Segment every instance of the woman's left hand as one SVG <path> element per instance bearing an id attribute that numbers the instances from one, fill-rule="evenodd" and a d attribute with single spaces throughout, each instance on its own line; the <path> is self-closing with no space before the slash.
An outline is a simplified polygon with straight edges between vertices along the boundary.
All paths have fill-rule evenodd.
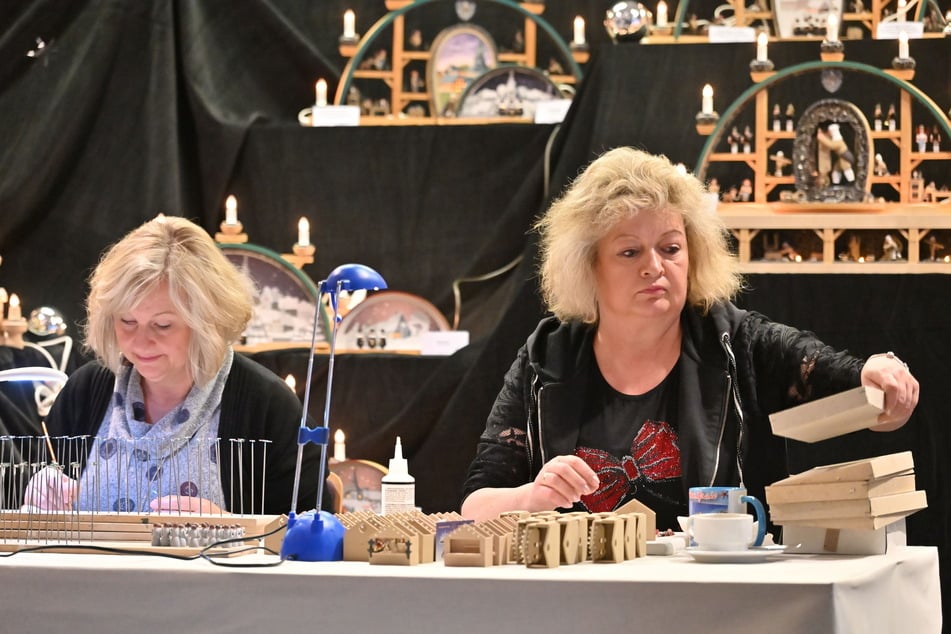
<path id="1" fill-rule="evenodd" d="M 154 499 L 150 503 L 150 510 L 157 512 L 186 512 L 215 515 L 225 515 L 229 513 L 209 500 L 203 498 L 177 495 L 169 495 Z"/>
<path id="2" fill-rule="evenodd" d="M 891 431 L 899 428 L 906 423 L 917 405 L 919 396 L 919 384 L 910 371 L 907 365 L 891 352 L 873 355 L 867 359 L 861 373 L 861 385 L 871 386 L 881 389 L 884 393 L 884 411 L 878 416 L 878 424 L 870 429 L 877 431 Z"/>

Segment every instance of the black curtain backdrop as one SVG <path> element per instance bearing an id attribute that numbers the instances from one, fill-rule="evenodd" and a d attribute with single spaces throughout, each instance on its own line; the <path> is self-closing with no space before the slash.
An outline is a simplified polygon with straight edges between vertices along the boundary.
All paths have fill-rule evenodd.
<path id="1" fill-rule="evenodd" d="M 544 16 L 568 38 L 574 14 L 586 16 L 593 55 L 572 109 L 562 126 L 503 125 L 314 129 L 297 126 L 297 112 L 312 103 L 314 80 L 325 77 L 332 95 L 345 61 L 335 50 L 345 8 L 355 9 L 359 33 L 385 13 L 383 0 L 262 1 L 190 0 L 0 0 L 0 285 L 19 294 L 26 308 L 53 305 L 66 312 L 78 337 L 87 277 L 103 248 L 158 212 L 193 217 L 213 234 L 223 217 L 223 200 L 232 192 L 251 241 L 279 252 L 289 251 L 300 215 L 311 219 L 317 260 L 303 269 L 317 281 L 342 261 L 363 262 L 380 270 L 393 288 L 422 295 L 452 319 L 451 281 L 486 273 L 522 258 L 510 272 L 489 282 L 463 285 L 463 326 L 472 332 L 472 345 L 447 358 L 344 354 L 337 359 L 331 425 L 346 430 L 349 455 L 386 463 L 398 433 L 417 481 L 417 500 L 428 512 L 458 508 L 462 480 L 500 382 L 518 347 L 543 313 L 534 281 L 535 246 L 529 231 L 533 219 L 588 161 L 608 148 L 631 144 L 693 167 L 705 140 L 693 130 L 702 84 L 713 83 L 720 112 L 751 83 L 747 71 L 754 45 L 611 45 L 600 26 L 608 1 L 548 0 Z M 862 356 L 891 349 L 908 362 L 922 383 L 921 403 L 911 423 L 893 435 L 862 432 L 816 446 L 790 445 L 790 469 L 905 449 L 915 451 L 919 488 L 927 489 L 930 507 L 909 519 L 911 542 L 938 545 L 946 569 L 949 543 L 946 392 L 949 383 L 948 275 L 763 275 L 753 275 L 739 304 L 816 333 L 828 343 Z M 914 40 L 910 49 L 918 64 L 915 81 L 943 110 L 951 106 L 951 49 L 945 40 Z M 0 390 L 0 420 L 17 429 L 36 422 L 26 395 L 7 386 Z M 886 68 L 897 50 L 894 41 L 860 41 L 846 43 L 847 59 Z M 770 56 L 779 68 L 818 58 L 818 42 L 770 43 Z M 254 355 L 279 374 L 304 375 L 307 357 L 303 349 Z M 847 81 L 840 94 L 870 112 L 881 85 Z M 321 419 L 326 362 L 319 358 L 310 413 Z M 422 24 L 428 40 L 452 19 L 449 1 Z M 817 87 L 780 95 L 803 104 L 823 94 Z M 0 355 L 2 367 L 28 362 L 27 354 Z"/>

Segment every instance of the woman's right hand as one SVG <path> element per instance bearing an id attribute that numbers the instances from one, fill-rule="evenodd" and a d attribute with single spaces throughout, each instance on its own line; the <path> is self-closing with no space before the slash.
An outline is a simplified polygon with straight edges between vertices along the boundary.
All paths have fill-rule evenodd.
<path id="1" fill-rule="evenodd" d="M 544 465 L 531 484 L 528 494 L 528 511 L 551 510 L 557 508 L 568 508 L 580 501 L 582 496 L 594 493 L 599 487 L 599 477 L 588 464 L 578 456 L 570 455 L 562 455 L 554 458 Z"/>
<path id="2" fill-rule="evenodd" d="M 35 473 L 28 483 L 25 491 L 23 503 L 23 507 L 44 511 L 61 511 L 70 510 L 78 492 L 77 482 L 65 475 L 59 466 L 47 466 Z"/>

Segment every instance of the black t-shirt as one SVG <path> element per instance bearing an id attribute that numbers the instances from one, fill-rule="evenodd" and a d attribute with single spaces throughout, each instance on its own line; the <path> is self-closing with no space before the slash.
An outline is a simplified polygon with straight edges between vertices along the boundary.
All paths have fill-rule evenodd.
<path id="1" fill-rule="evenodd" d="M 656 387 L 644 394 L 635 396 L 622 394 L 609 385 L 594 363 L 594 376 L 585 406 L 575 455 L 585 460 L 598 475 L 601 482 L 598 492 L 582 497 L 581 506 L 589 512 L 611 511 L 634 497 L 656 512 L 658 530 L 673 529 L 678 531 L 677 515 L 685 515 L 687 507 L 682 485 L 682 473 L 677 428 L 677 400 L 679 384 L 679 365 Z"/>

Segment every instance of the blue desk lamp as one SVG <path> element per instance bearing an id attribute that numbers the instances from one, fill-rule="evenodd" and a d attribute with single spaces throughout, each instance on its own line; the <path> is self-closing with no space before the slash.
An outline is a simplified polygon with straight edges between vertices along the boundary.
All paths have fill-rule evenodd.
<path id="1" fill-rule="evenodd" d="M 338 327 L 341 320 L 338 309 L 339 294 L 343 291 L 376 290 L 387 288 L 387 284 L 379 273 L 369 267 L 358 264 L 344 264 L 334 269 L 327 278 L 319 284 L 319 291 L 316 303 L 310 354 L 299 434 L 297 459 L 291 510 L 289 514 L 286 534 L 282 543 L 281 558 L 305 561 L 337 561 L 343 558 L 343 526 L 334 515 L 321 509 L 326 473 L 326 461 L 329 436 L 329 420 L 336 340 Z M 322 297 L 328 294 L 333 313 L 333 319 L 328 366 L 328 374 L 322 426 L 312 429 L 307 426 L 307 420 L 317 333 Z M 319 444 L 321 451 L 316 509 L 300 514 L 296 514 L 304 446 L 309 443 Z"/>

